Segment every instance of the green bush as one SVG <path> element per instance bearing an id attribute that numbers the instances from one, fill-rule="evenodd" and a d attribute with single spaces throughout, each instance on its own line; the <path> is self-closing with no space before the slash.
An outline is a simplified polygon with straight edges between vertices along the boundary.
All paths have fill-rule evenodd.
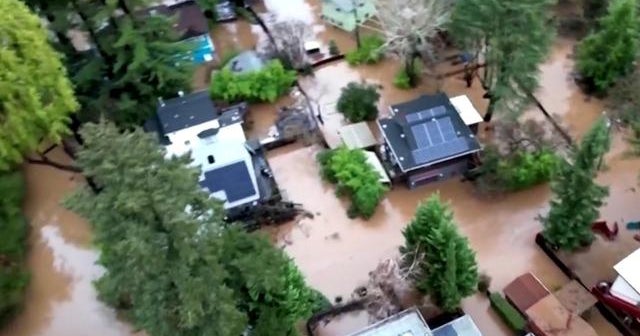
<path id="1" fill-rule="evenodd" d="M 377 92 L 378 86 L 364 83 L 351 82 L 346 87 L 342 88 L 340 96 L 336 106 L 337 110 L 343 114 L 347 120 L 353 123 L 364 121 L 374 121 L 378 114 L 378 110 L 377 103 L 381 95 Z"/>
<path id="2" fill-rule="evenodd" d="M 2 195 L 0 203 L 0 323 L 5 321 L 15 313 L 22 303 L 25 289 L 28 283 L 29 277 L 24 264 L 24 258 L 26 245 L 27 225 L 21 211 L 21 207 L 24 194 L 24 187 L 22 175 L 18 172 L 0 174 L 0 191 Z"/>
<path id="3" fill-rule="evenodd" d="M 341 147 L 336 149 L 322 152 L 318 154 L 317 159 L 321 167 L 320 171 L 323 178 L 332 183 L 336 184 L 336 194 L 339 196 L 348 196 L 351 200 L 351 204 L 347 214 L 352 218 L 359 216 L 366 219 L 370 218 L 374 213 L 378 205 L 382 199 L 387 188 L 379 181 L 380 177 L 378 173 L 372 166 L 367 163 L 365 155 L 362 150 L 350 150 L 345 147 Z"/>
<path id="4" fill-rule="evenodd" d="M 408 75 L 403 66 L 403 68 L 398 71 L 394 77 L 393 82 L 394 86 L 400 89 L 405 89 L 403 90 L 409 89 L 411 88 L 409 75 Z"/>
<path id="5" fill-rule="evenodd" d="M 347 53 L 345 57 L 348 63 L 353 66 L 363 64 L 372 64 L 376 63 L 381 60 L 383 55 L 383 51 L 382 47 L 384 44 L 384 40 L 380 37 L 376 35 L 370 35 L 362 37 L 361 42 L 361 47 L 348 53 Z"/>
<path id="6" fill-rule="evenodd" d="M 509 155 L 502 155 L 495 146 L 487 146 L 482 153 L 482 166 L 476 170 L 479 175 L 476 181 L 477 185 L 486 191 L 505 192 L 511 192 L 526 189 L 542 183 L 548 182 L 551 178 L 561 159 L 555 152 L 550 149 L 543 149 L 531 152 L 523 151 L 517 151 Z"/>
<path id="7" fill-rule="evenodd" d="M 498 313 L 503 320 L 513 331 L 518 332 L 525 330 L 526 326 L 526 321 L 514 307 L 504 298 L 498 293 L 494 293 L 496 292 L 490 294 L 489 298 L 491 303 L 491 307 Z"/>
<path id="8" fill-rule="evenodd" d="M 234 73 L 229 69 L 222 69 L 213 76 L 210 88 L 210 94 L 213 99 L 223 100 L 230 103 L 244 100 L 252 102 L 275 102 L 277 99 L 288 91 L 296 79 L 296 72 L 285 69 L 279 61 L 275 60 L 270 62 L 262 69 L 257 71 L 239 74 Z"/>
<path id="9" fill-rule="evenodd" d="M 576 64 L 579 71 L 587 80 L 591 81 L 598 91 L 604 91 L 614 84 L 617 79 L 631 71 L 638 52 L 638 19 L 635 0 L 612 0 L 608 7 L 608 13 L 599 22 L 599 28 L 583 40 L 577 48 L 577 59 Z"/>

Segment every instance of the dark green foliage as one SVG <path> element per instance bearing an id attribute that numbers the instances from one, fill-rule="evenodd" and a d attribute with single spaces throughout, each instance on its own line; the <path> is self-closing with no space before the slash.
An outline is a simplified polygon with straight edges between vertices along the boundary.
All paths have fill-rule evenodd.
<path id="1" fill-rule="evenodd" d="M 355 217 L 359 216 L 366 219 L 370 218 L 374 214 L 377 207 L 388 189 L 379 181 L 380 177 L 377 171 L 366 161 L 366 157 L 362 150 L 350 150 L 345 147 L 341 147 L 334 150 L 325 151 L 318 154 L 317 159 L 320 164 L 320 171 L 323 178 L 332 183 L 336 184 L 336 194 L 348 196 L 351 200 L 351 204 L 347 214 L 351 217 Z"/>
<path id="2" fill-rule="evenodd" d="M 377 103 L 381 95 L 377 92 L 378 86 L 364 83 L 350 82 L 347 86 L 342 88 L 340 97 L 337 103 L 337 110 L 343 114 L 347 120 L 353 123 L 364 121 L 371 121 L 376 119 L 378 112 Z"/>
<path id="3" fill-rule="evenodd" d="M 610 1 L 608 0 L 581 0 L 582 11 L 583 13 L 583 17 L 587 20 L 590 25 L 606 13 L 606 10 Z"/>
<path id="4" fill-rule="evenodd" d="M 490 99 L 485 121 L 490 121 L 493 111 L 519 115 L 529 102 L 528 93 L 536 90 L 538 86 L 539 65 L 546 59 L 555 29 L 550 19 L 551 7 L 555 0 L 456 0 L 449 31 L 461 48 L 475 52 L 483 49 L 485 53 L 486 66 L 483 76 L 483 87 L 489 95 Z"/>
<path id="5" fill-rule="evenodd" d="M 614 84 L 617 79 L 633 69 L 633 64 L 638 52 L 638 27 L 637 4 L 635 0 L 612 0 L 608 8 L 608 14 L 600 20 L 598 29 L 584 39 L 578 47 L 576 64 L 580 73 L 593 84 L 598 91 L 604 91 Z"/>
<path id="6" fill-rule="evenodd" d="M 170 98 L 177 96 L 178 91 L 189 91 L 194 67 L 188 58 L 190 46 L 177 42 L 179 38 L 173 27 L 176 18 L 170 18 L 159 15 L 143 16 L 135 13 L 135 8 L 144 8 L 150 4 L 150 0 L 92 1 L 58 1 L 30 0 L 40 11 L 41 16 L 55 19 L 49 28 L 58 38 L 61 50 L 65 52 L 68 69 L 79 101 L 82 107 L 79 116 L 80 121 L 97 120 L 102 115 L 124 126 L 140 124 L 155 112 L 158 97 Z M 89 42 L 94 48 L 90 51 L 76 51 L 65 34 L 71 28 L 88 32 Z"/>
<path id="7" fill-rule="evenodd" d="M 640 92 L 640 74 L 637 70 L 616 81 L 615 85 L 608 93 L 610 99 L 608 99 L 608 111 L 612 112 L 612 119 L 626 127 L 630 130 L 627 140 L 632 146 L 631 152 L 636 155 L 640 155 L 640 95 L 637 93 Z"/>
<path id="8" fill-rule="evenodd" d="M 78 153 L 77 163 L 102 189 L 97 195 L 86 189 L 77 192 L 65 202 L 68 207 L 88 219 L 94 229 L 95 242 L 101 252 L 99 262 L 107 272 L 95 283 L 101 299 L 120 310 L 137 327 L 143 329 L 150 335 L 206 335 L 237 336 L 250 329 L 249 335 L 292 335 L 296 322 L 309 316 L 316 305 L 317 295 L 305 285 L 302 275 L 284 253 L 270 245 L 266 239 L 225 225 L 223 208 L 197 185 L 199 169 L 188 167 L 189 157 L 165 159 L 165 153 L 152 136 L 138 129 L 122 133 L 111 124 L 87 124 L 81 130 L 85 143 Z"/>
<path id="9" fill-rule="evenodd" d="M 234 73 L 229 69 L 222 69 L 213 76 L 210 91 L 212 98 L 222 100 L 230 103 L 245 100 L 253 102 L 274 102 L 291 88 L 296 79 L 296 72 L 291 70 L 286 70 L 278 60 L 270 61 L 262 70 L 239 74 Z"/>
<path id="10" fill-rule="evenodd" d="M 217 16 L 216 5 L 218 4 L 219 0 L 196 0 L 196 2 L 205 16 L 209 22 L 211 27 L 212 26 L 217 22 L 218 17 Z"/>
<path id="11" fill-rule="evenodd" d="M 605 154 L 608 150 L 610 145 L 610 138 L 608 120 L 601 118 L 583 138 L 580 145 L 571 153 L 569 161 L 563 161 L 559 166 L 551 185 L 553 194 L 549 213 L 540 219 L 544 226 L 543 235 L 550 243 L 564 250 L 574 250 L 591 243 L 594 237 L 591 228 L 592 223 L 599 218 L 599 209 L 608 193 L 608 188 L 596 184 L 595 179 Z"/>
<path id="12" fill-rule="evenodd" d="M 382 47 L 384 44 L 384 39 L 376 35 L 369 35 L 361 38 L 361 43 L 359 48 L 347 53 L 345 57 L 348 63 L 353 66 L 363 64 L 372 64 L 376 63 L 382 59 L 384 52 Z"/>
<path id="13" fill-rule="evenodd" d="M 340 54 L 340 51 L 335 40 L 330 40 L 329 43 L 329 53 L 331 56 L 335 56 Z"/>
<path id="14" fill-rule="evenodd" d="M 524 330 L 526 326 L 526 322 L 517 310 L 503 297 L 498 292 L 492 292 L 489 297 L 491 303 L 491 307 L 496 311 L 507 325 L 515 332 L 520 332 Z"/>
<path id="15" fill-rule="evenodd" d="M 482 157 L 482 165 L 475 171 L 480 175 L 475 183 L 484 191 L 498 192 L 523 190 L 542 183 L 548 182 L 551 178 L 559 163 L 562 159 L 558 156 L 554 150 L 546 148 L 533 151 L 516 151 L 506 155 L 501 154 L 495 146 L 488 146 L 483 150 Z"/>
<path id="16" fill-rule="evenodd" d="M 449 205 L 442 203 L 439 197 L 436 193 L 419 206 L 413 220 L 402 232 L 406 242 L 400 250 L 405 256 L 405 261 L 408 266 L 415 263 L 417 271 L 412 277 L 417 289 L 429 295 L 439 307 L 446 311 L 453 311 L 459 307 L 462 299 L 474 293 L 477 287 L 479 277 L 474 251 L 470 248 L 468 240 L 459 234 Z"/>
<path id="17" fill-rule="evenodd" d="M 0 325 L 13 315 L 22 303 L 25 289 L 30 279 L 24 263 L 26 245 L 27 225 L 21 210 L 25 187 L 21 172 L 5 172 L 0 175 L 0 210 Z"/>

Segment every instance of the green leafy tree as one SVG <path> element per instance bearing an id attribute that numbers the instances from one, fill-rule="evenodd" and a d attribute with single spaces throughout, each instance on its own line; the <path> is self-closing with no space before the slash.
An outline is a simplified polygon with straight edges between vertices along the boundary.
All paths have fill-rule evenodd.
<path id="1" fill-rule="evenodd" d="M 374 64 L 380 61 L 384 55 L 384 49 L 383 47 L 385 43 L 384 39 L 377 35 L 368 35 L 361 38 L 360 46 L 357 49 L 347 53 L 345 58 L 349 65 L 353 66 L 363 64 Z"/>
<path id="2" fill-rule="evenodd" d="M 417 288 L 421 291 L 430 295 L 436 304 L 446 311 L 452 311 L 459 307 L 462 299 L 474 293 L 477 287 L 479 276 L 474 252 L 470 247 L 467 239 L 458 233 L 452 212 L 447 204 L 443 204 L 437 194 L 432 196 L 424 203 L 419 206 L 413 220 L 403 231 L 405 243 L 400 250 L 406 257 L 405 262 L 409 265 L 415 264 L 417 271 L 412 277 Z"/>
<path id="3" fill-rule="evenodd" d="M 540 219 L 544 226 L 543 235 L 552 244 L 564 250 L 573 250 L 591 243 L 594 237 L 591 227 L 593 222 L 598 219 L 599 209 L 608 193 L 608 188 L 598 185 L 595 180 L 604 155 L 608 150 L 610 146 L 609 121 L 605 118 L 601 118 L 583 138 L 580 145 L 572 153 L 569 161 L 562 162 L 551 184 L 553 196 L 549 213 Z"/>
<path id="4" fill-rule="evenodd" d="M 365 83 L 350 82 L 347 86 L 342 88 L 340 97 L 337 103 L 337 110 L 343 114 L 347 120 L 354 123 L 364 121 L 370 121 L 375 120 L 378 114 L 377 104 L 381 95 L 378 92 L 378 86 Z"/>
<path id="5" fill-rule="evenodd" d="M 24 261 L 26 247 L 27 225 L 21 210 L 25 187 L 22 175 L 18 172 L 0 173 L 0 192 L 2 196 L 0 200 L 0 325 L 8 320 L 18 309 L 22 303 L 24 296 L 24 291 L 28 283 L 29 277 Z"/>
<path id="6" fill-rule="evenodd" d="M 339 195 L 345 195 L 351 198 L 351 205 L 348 211 L 348 216 L 353 217 L 360 216 L 366 219 L 370 218 L 374 214 L 378 204 L 381 202 L 387 189 L 380 181 L 380 174 L 367 162 L 366 157 L 362 150 L 356 149 L 352 150 L 345 147 L 341 147 L 336 149 L 322 152 L 316 157 L 321 167 L 321 174 L 323 178 L 332 183 L 336 184 L 336 193 Z"/>
<path id="7" fill-rule="evenodd" d="M 165 159 L 165 153 L 152 136 L 138 129 L 122 132 L 111 124 L 89 124 L 80 130 L 85 142 L 76 159 L 87 176 L 91 176 L 101 189 L 97 194 L 85 189 L 77 192 L 64 203 L 71 209 L 88 219 L 94 229 L 95 242 L 101 252 L 99 262 L 107 271 L 96 283 L 101 299 L 122 311 L 134 324 L 151 335 L 224 335 L 235 336 L 252 329 L 251 335 L 288 335 L 282 330 L 291 330 L 294 322 L 307 317 L 317 304 L 317 295 L 305 285 L 304 280 L 290 260 L 261 237 L 228 227 L 223 220 L 224 212 L 220 203 L 211 199 L 197 184 L 199 169 L 187 167 L 190 159 L 186 157 Z"/>
<path id="8" fill-rule="evenodd" d="M 256 102 L 274 102 L 291 88 L 296 79 L 296 72 L 291 70 L 286 70 L 277 59 L 268 63 L 264 68 L 257 71 L 237 74 L 226 68 L 222 69 L 213 76 L 210 88 L 210 92 L 213 99 L 219 99 L 228 102 L 234 102 L 245 100 Z"/>
<path id="9" fill-rule="evenodd" d="M 25 154 L 36 149 L 44 139 L 58 143 L 68 131 L 69 116 L 78 108 L 71 84 L 63 67 L 59 56 L 47 42 L 47 33 L 36 16 L 19 0 L 3 0 L 0 4 L 0 40 L 2 44 L 0 51 L 0 111 L 0 170 L 7 170 L 13 165 L 21 162 Z"/>
<path id="10" fill-rule="evenodd" d="M 491 121 L 494 111 L 509 112 L 516 115 L 520 114 L 529 102 L 529 94 L 537 89 L 539 82 L 538 76 L 540 64 L 546 59 L 555 29 L 549 18 L 550 6 L 556 1 L 552 0 L 457 0 L 452 14 L 449 31 L 462 48 L 479 53 L 483 51 L 486 65 L 482 81 L 489 103 L 484 119 L 487 122 Z"/>
<path id="11" fill-rule="evenodd" d="M 581 74 L 591 81 L 597 90 L 604 91 L 614 84 L 617 79 L 631 71 L 638 52 L 638 27 L 637 2 L 633 0 L 614 0 L 609 4 L 607 15 L 600 20 L 598 30 L 586 37 L 579 46 L 577 53 L 577 67 Z"/>

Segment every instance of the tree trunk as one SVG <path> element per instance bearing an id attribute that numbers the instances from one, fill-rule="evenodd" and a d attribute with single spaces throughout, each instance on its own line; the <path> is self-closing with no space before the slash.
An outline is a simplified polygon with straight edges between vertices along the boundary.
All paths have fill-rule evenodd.
<path id="1" fill-rule="evenodd" d="M 118 0 L 118 7 L 123 10 L 123 11 L 126 15 L 131 16 L 131 11 L 126 3 L 126 1 L 124 0 Z"/>
<path id="2" fill-rule="evenodd" d="M 360 36 L 360 33 L 358 21 L 357 10 L 357 5 L 355 0 L 352 0 L 351 3 L 352 3 L 354 20 L 355 24 L 354 33 L 356 40 L 358 50 L 361 46 Z"/>
<path id="3" fill-rule="evenodd" d="M 488 123 L 491 122 L 493 114 L 495 107 L 495 103 L 498 101 L 494 97 L 490 92 L 487 92 L 489 103 L 487 109 L 487 111 L 484 116 L 484 122 Z"/>
<path id="4" fill-rule="evenodd" d="M 548 112 L 538 99 L 531 92 L 527 92 L 527 94 L 531 100 L 535 103 L 538 108 L 543 114 L 545 117 L 560 134 L 569 145 L 573 145 L 573 141 L 571 137 L 555 120 Z"/>

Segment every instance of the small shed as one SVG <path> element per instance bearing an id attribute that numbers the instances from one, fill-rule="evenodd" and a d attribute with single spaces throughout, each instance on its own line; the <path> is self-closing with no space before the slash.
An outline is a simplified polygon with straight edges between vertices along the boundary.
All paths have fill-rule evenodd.
<path id="1" fill-rule="evenodd" d="M 464 123 L 471 128 L 474 133 L 478 132 L 477 131 L 477 125 L 482 122 L 483 122 L 483 118 L 466 95 L 462 95 L 451 98 L 450 97 L 450 101 L 459 114 Z"/>
<path id="2" fill-rule="evenodd" d="M 380 177 L 379 181 L 384 184 L 390 184 L 391 182 L 388 175 L 382 164 L 375 153 L 370 151 L 362 151 L 365 153 L 366 157 L 367 163 L 371 166 L 379 173 Z"/>
<path id="3" fill-rule="evenodd" d="M 614 264 L 614 269 L 618 274 L 621 277 L 634 289 L 636 293 L 640 293 L 640 248 L 635 251 L 626 257 L 615 265 Z"/>
<path id="4" fill-rule="evenodd" d="M 349 336 L 433 336 L 433 334 L 417 308 L 412 308 L 389 317 L 351 335 Z"/>
<path id="5" fill-rule="evenodd" d="M 364 149 L 373 147 L 378 143 L 366 122 L 358 122 L 360 123 L 351 124 L 341 127 L 338 131 L 343 142 L 346 147 L 350 149 Z"/>
<path id="6" fill-rule="evenodd" d="M 356 27 L 374 16 L 376 11 L 373 0 L 322 0 L 322 19 L 331 24 L 349 32 L 353 31 Z"/>
<path id="7" fill-rule="evenodd" d="M 232 72 L 240 74 L 244 73 L 248 73 L 261 70 L 265 66 L 265 62 L 258 53 L 252 50 L 248 50 L 240 53 L 236 56 L 229 60 L 228 63 L 224 65 L 224 67 L 230 69 Z"/>

